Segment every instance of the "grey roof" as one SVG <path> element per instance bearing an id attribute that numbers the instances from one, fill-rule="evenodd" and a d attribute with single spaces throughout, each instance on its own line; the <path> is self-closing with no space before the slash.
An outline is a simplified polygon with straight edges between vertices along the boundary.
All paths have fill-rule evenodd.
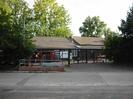
<path id="1" fill-rule="evenodd" d="M 102 38 L 88 37 L 73 37 L 71 41 L 70 39 L 59 37 L 34 37 L 33 40 L 35 42 L 33 42 L 36 46 L 38 49 L 103 49 L 104 47 L 104 40 Z M 72 41 L 73 40 L 75 42 L 77 43 L 73 43 Z"/>
<path id="2" fill-rule="evenodd" d="M 95 46 L 93 45 L 99 46 L 103 46 L 104 44 L 104 39 L 96 37 L 82 37 L 74 36 L 73 39 L 77 44 L 82 45 L 92 45 Z"/>
<path id="3" fill-rule="evenodd" d="M 103 49 L 104 47 L 104 39 L 96 37 L 81 37 L 75 36 L 74 35 L 73 40 L 75 43 L 77 47 L 77 48 L 84 49 Z"/>
<path id="4" fill-rule="evenodd" d="M 56 37 L 35 37 L 33 38 L 34 44 L 35 44 L 37 48 L 46 49 L 74 49 L 75 47 L 75 46 L 70 40 L 66 38 Z"/>

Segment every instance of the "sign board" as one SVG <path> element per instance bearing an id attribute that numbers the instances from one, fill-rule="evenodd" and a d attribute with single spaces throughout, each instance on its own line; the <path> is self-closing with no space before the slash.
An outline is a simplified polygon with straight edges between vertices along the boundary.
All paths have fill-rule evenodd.
<path id="1" fill-rule="evenodd" d="M 60 58 L 68 58 L 68 51 L 60 51 Z"/>

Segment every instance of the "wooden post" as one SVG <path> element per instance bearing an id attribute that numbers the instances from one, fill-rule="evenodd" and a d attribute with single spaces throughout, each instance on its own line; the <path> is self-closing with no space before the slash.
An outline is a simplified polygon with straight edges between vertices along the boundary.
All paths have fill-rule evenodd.
<path id="1" fill-rule="evenodd" d="M 77 63 L 79 64 L 80 57 L 79 52 L 80 52 L 78 48 L 77 53 Z"/>
<path id="2" fill-rule="evenodd" d="M 70 54 L 71 50 L 69 48 L 68 50 L 68 66 L 70 66 Z"/>
<path id="3" fill-rule="evenodd" d="M 88 62 L 88 52 L 86 48 L 86 65 Z"/>

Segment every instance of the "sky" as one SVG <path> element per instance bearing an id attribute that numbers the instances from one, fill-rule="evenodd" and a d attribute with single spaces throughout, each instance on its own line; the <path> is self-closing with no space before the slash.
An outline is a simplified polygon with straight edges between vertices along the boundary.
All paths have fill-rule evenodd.
<path id="1" fill-rule="evenodd" d="M 121 23 L 121 19 L 126 19 L 127 13 L 128 10 L 129 12 L 129 7 L 131 7 L 133 3 L 133 0 L 58 0 L 56 1 L 60 4 L 58 5 L 64 5 L 65 9 L 67 10 L 70 15 L 71 19 L 70 28 L 72 31 L 73 35 L 78 36 L 80 36 L 79 29 L 80 26 L 82 26 L 82 22 L 84 21 L 87 16 L 92 16 L 90 17 L 96 16 L 100 16 L 101 21 L 104 21 L 107 25 L 112 31 L 118 32 L 118 25 L 119 27 Z M 26 0 L 31 8 L 34 3 L 34 0 Z"/>

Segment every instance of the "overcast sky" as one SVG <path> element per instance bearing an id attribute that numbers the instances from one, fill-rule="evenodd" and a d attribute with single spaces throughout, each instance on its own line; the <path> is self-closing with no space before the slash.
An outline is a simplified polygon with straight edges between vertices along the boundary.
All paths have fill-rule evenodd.
<path id="1" fill-rule="evenodd" d="M 116 31 L 118 31 L 118 28 L 117 28 L 120 24 L 120 20 L 123 19 L 125 19 L 127 15 L 127 11 L 129 11 L 129 7 L 131 7 L 133 3 L 133 0 L 57 0 L 57 1 L 60 5 L 64 5 L 65 9 L 67 10 L 71 17 L 71 22 L 70 27 L 74 35 L 80 35 L 79 31 L 79 27 L 82 26 L 82 22 L 84 21 L 87 16 L 92 16 L 90 17 L 96 16 L 100 16 L 101 20 L 105 22 L 111 30 Z M 34 0 L 26 0 L 29 4 L 31 8 L 34 3 Z"/>

